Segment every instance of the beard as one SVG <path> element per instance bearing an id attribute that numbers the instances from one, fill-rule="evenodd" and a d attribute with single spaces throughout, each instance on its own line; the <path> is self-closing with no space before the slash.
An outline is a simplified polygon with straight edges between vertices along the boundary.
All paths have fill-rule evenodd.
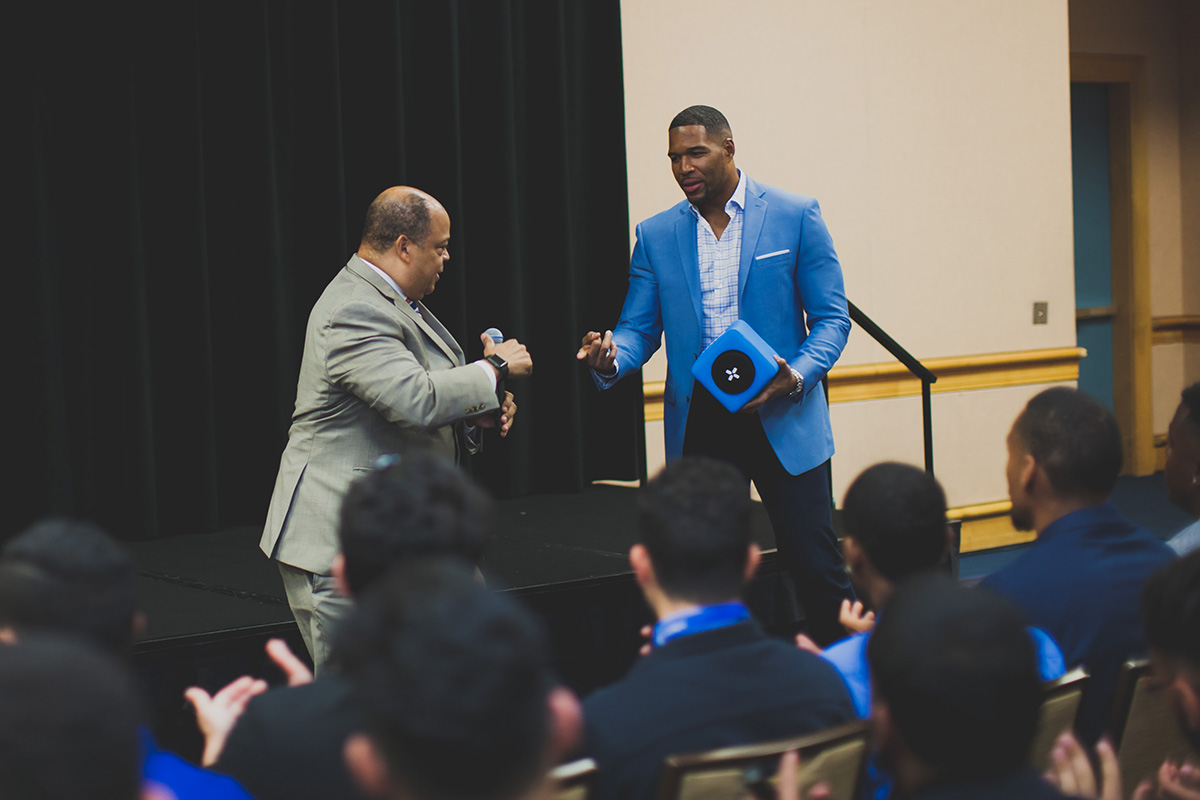
<path id="1" fill-rule="evenodd" d="M 1011 520 L 1015 528 L 1019 531 L 1029 531 L 1034 530 L 1034 526 L 1031 512 L 1027 509 L 1019 508 L 1014 505 L 1010 513 Z"/>

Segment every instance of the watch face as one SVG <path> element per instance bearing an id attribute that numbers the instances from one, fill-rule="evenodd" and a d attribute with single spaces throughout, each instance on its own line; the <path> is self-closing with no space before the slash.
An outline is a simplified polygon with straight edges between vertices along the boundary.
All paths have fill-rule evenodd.
<path id="1" fill-rule="evenodd" d="M 716 387 L 727 394 L 736 395 L 741 393 L 751 386 L 755 376 L 755 368 L 752 360 L 748 355 L 740 351 L 731 349 L 722 353 L 714 359 L 711 372 L 713 382 Z"/>

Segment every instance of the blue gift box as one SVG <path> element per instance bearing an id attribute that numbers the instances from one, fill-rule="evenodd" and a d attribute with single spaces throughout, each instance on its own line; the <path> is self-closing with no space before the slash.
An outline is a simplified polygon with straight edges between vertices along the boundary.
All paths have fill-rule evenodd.
<path id="1" fill-rule="evenodd" d="M 729 412 L 737 412 L 772 380 L 778 372 L 774 351 L 744 320 L 737 320 L 702 352 L 692 368 L 693 375 Z"/>

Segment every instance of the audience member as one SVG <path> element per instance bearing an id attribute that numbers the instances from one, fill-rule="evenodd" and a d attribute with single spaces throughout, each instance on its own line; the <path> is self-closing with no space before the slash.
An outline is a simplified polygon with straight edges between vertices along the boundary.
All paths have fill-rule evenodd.
<path id="1" fill-rule="evenodd" d="M 0 797 L 15 800 L 134 800 L 141 796 L 140 760 L 138 731 L 141 707 L 124 666 L 114 658 L 79 641 L 34 634 L 16 645 L 0 647 Z"/>
<path id="2" fill-rule="evenodd" d="M 1126 521 L 1108 500 L 1123 463 L 1120 433 L 1112 413 L 1092 397 L 1073 388 L 1056 387 L 1037 394 L 1019 415 L 1008 436 L 1007 478 L 1015 527 L 1037 531 L 1037 540 L 1010 564 L 986 578 L 983 584 L 1010 598 L 1025 613 L 1029 623 L 1049 633 L 1062 650 L 1068 669 L 1083 665 L 1092 676 L 1079 713 L 1077 729 L 1089 744 L 1101 734 L 1121 663 L 1145 650 L 1145 640 L 1137 614 L 1137 600 L 1146 578 L 1173 557 L 1173 551 L 1147 531 Z"/>
<path id="3" fill-rule="evenodd" d="M 1200 754 L 1200 551 L 1175 560 L 1148 580 L 1142 592 L 1141 609 L 1149 650 L 1152 676 L 1167 692 L 1183 732 L 1196 752 Z M 1053 761 L 1054 767 L 1047 777 L 1066 792 L 1083 797 L 1123 798 L 1122 779 L 1115 754 L 1110 744 L 1104 739 L 1096 747 L 1097 760 L 1100 765 L 1099 778 L 1093 773 L 1090 759 L 1074 737 L 1067 733 L 1056 744 Z M 1155 779 L 1144 781 L 1131 795 L 1137 800 L 1154 797 L 1182 800 L 1200 800 L 1200 767 L 1195 763 L 1179 763 L 1169 760 L 1163 763 Z"/>
<path id="4" fill-rule="evenodd" d="M 282 800 L 299 796 L 360 797 L 340 755 L 347 736 L 362 728 L 362 715 L 351 696 L 350 686 L 339 674 L 335 660 L 319 679 L 307 685 L 278 689 L 240 701 L 247 689 L 248 677 L 235 682 L 212 698 L 196 687 L 187 691 L 206 737 L 204 762 L 237 778 L 259 800 Z M 416 450 L 388 459 L 389 463 L 357 478 L 347 490 L 340 513 L 339 548 L 332 570 L 340 592 L 351 598 L 357 597 L 390 569 L 419 557 L 437 556 L 453 557 L 469 569 L 478 566 L 487 537 L 491 503 L 482 489 L 449 461 L 429 451 Z M 304 771 L 293 768 L 302 762 Z"/>
<path id="5" fill-rule="evenodd" d="M 1177 553 L 1184 554 L 1200 547 L 1200 381 L 1183 390 L 1181 401 L 1170 424 L 1167 437 L 1164 473 L 1170 500 L 1197 520 L 1175 535 L 1167 544 Z"/>
<path id="6" fill-rule="evenodd" d="M 926 472 L 914 466 L 897 463 L 881 463 L 868 468 L 856 478 L 847 491 L 842 507 L 845 532 L 842 543 L 847 565 L 857 592 L 882 614 L 896 586 L 913 576 L 946 567 L 950 544 L 944 492 L 938 482 Z M 836 667 L 846 681 L 860 717 L 868 717 L 870 707 L 870 681 L 866 650 L 871 633 L 863 631 L 825 648 L 821 655 Z M 1040 675 L 1043 680 L 1054 680 L 1065 672 L 1061 651 L 1047 634 L 1037 629 L 1030 629 L 1035 641 Z"/>
<path id="7" fill-rule="evenodd" d="M 896 590 L 870 641 L 868 655 L 874 687 L 872 714 L 875 747 L 880 761 L 894 776 L 894 796 L 902 800 L 970 798 L 974 800 L 1020 798 L 1032 800 L 1062 796 L 1029 767 L 1029 752 L 1036 730 L 1042 696 L 1033 643 L 1020 613 L 1001 597 L 991 592 L 958 587 L 948 576 L 931 575 L 910 580 Z"/>
<path id="8" fill-rule="evenodd" d="M 547 649 L 542 632 L 530 615 L 509 597 L 487 591 L 460 565 L 444 559 L 428 559 L 404 565 L 366 593 L 356 613 L 348 619 L 336 646 L 343 669 L 354 685 L 365 714 L 365 731 L 351 735 L 345 746 L 345 760 L 365 794 L 371 797 L 411 800 L 514 800 L 534 796 L 543 786 L 548 769 L 564 753 L 580 724 L 578 704 L 567 690 L 556 689 L 547 664 Z"/>
<path id="9" fill-rule="evenodd" d="M 657 617 L 651 652 L 636 663 L 626 678 L 593 694 L 584 702 L 585 744 L 582 753 L 598 762 L 597 797 L 630 800 L 653 797 L 664 758 L 671 754 L 771 740 L 821 730 L 854 718 L 853 706 L 836 671 L 819 657 L 766 636 L 739 598 L 759 564 L 759 548 L 750 539 L 750 501 L 740 474 L 727 464 L 704 458 L 686 458 L 668 465 L 638 496 L 638 543 L 631 548 L 630 561 L 641 591 Z"/>
<path id="10" fill-rule="evenodd" d="M 10 540 L 0 552 L 0 627 L 6 631 L 5 639 L 19 641 L 32 634 L 51 633 L 75 637 L 127 661 L 131 657 L 135 632 L 145 624 L 136 607 L 136 583 L 132 560 L 122 546 L 95 524 L 62 518 L 43 520 Z M 143 775 L 147 781 L 167 786 L 179 800 L 225 798 L 239 800 L 249 797 L 233 779 L 201 770 L 175 755 L 158 750 L 149 729 L 142 727 Z"/>

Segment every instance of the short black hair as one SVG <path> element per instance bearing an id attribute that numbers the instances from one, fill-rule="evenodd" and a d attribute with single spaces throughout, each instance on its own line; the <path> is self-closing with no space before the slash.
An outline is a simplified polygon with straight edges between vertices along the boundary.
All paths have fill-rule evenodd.
<path id="1" fill-rule="evenodd" d="M 1046 474 L 1053 489 L 1061 496 L 1088 499 L 1107 497 L 1114 487 L 1123 463 L 1123 451 L 1120 430 L 1112 412 L 1096 399 L 1078 389 L 1067 387 L 1054 387 L 1041 392 L 1030 400 L 1015 422 L 1014 431 L 1019 440 Z"/>
<path id="2" fill-rule="evenodd" d="M 1141 612 L 1147 640 L 1150 647 L 1186 662 L 1195 677 L 1200 678 L 1200 551 L 1194 551 L 1173 561 L 1152 575 L 1144 585 L 1141 597 Z"/>
<path id="3" fill-rule="evenodd" d="M 990 778 L 1026 764 L 1036 729 L 1042 693 L 1033 640 L 1020 613 L 1003 597 L 985 588 L 965 589 L 947 576 L 934 574 L 913 578 L 898 587 L 868 642 L 868 661 L 876 698 L 887 703 L 895 729 L 914 754 L 947 779 Z"/>
<path id="4" fill-rule="evenodd" d="M 637 494 L 638 538 L 650 555 L 659 585 L 672 597 L 703 604 L 725 601 L 741 595 L 750 542 L 751 503 L 748 482 L 733 465 L 706 457 L 690 456 L 670 463 Z"/>
<path id="5" fill-rule="evenodd" d="M 941 486 L 933 477 L 915 466 L 893 462 L 886 462 L 870 466 L 856 478 L 845 494 L 842 517 L 847 535 L 853 537 L 882 575 L 894 583 L 912 574 L 938 566 L 946 553 L 947 539 L 946 500 Z"/>
<path id="6" fill-rule="evenodd" d="M 345 559 L 345 576 L 351 592 L 358 595 L 393 566 L 414 557 L 446 555 L 456 557 L 473 567 L 479 564 L 489 533 L 492 503 L 485 491 L 468 475 L 448 460 L 430 451 L 416 449 L 391 457 L 391 463 L 364 474 L 352 482 L 343 500 L 339 528 L 340 547 Z"/>
<path id="7" fill-rule="evenodd" d="M 712 107 L 704 105 L 695 105 L 687 108 L 677 114 L 672 120 L 668 129 L 696 125 L 704 126 L 707 135 L 721 135 L 725 137 L 733 136 L 729 122 L 722 112 Z"/>
<path id="8" fill-rule="evenodd" d="M 423 244 L 431 231 L 431 207 L 427 198 L 418 192 L 409 192 L 398 196 L 388 193 L 382 194 L 373 201 L 367 210 L 361 242 L 375 252 L 384 252 L 393 247 L 400 236 L 405 235 L 413 242 Z"/>
<path id="9" fill-rule="evenodd" d="M 1194 437 L 1200 438 L 1200 381 L 1184 389 L 1181 394 L 1181 402 L 1188 412 L 1187 420 L 1189 430 Z"/>
<path id="10" fill-rule="evenodd" d="M 140 795 L 141 759 L 138 727 L 142 720 L 142 706 L 126 670 L 116 659 L 82 643 L 63 638 L 36 635 L 23 638 L 19 644 L 0 646 L 0 797 L 46 800 L 134 800 Z"/>
<path id="11" fill-rule="evenodd" d="M 552 686 L 544 634 L 530 613 L 509 597 L 485 590 L 461 564 L 444 559 L 424 559 L 398 567 L 370 590 L 344 624 L 337 644 L 341 667 L 353 685 L 365 714 L 366 732 L 387 763 L 393 778 L 422 800 L 497 800 L 521 795 L 542 778 L 550 732 L 548 699 Z"/>
<path id="12" fill-rule="evenodd" d="M 136 605 L 136 575 L 130 554 L 119 542 L 93 523 L 62 517 L 41 520 L 11 539 L 0 552 L 0 624 L 13 627 L 20 635 L 35 631 L 53 631 L 82 637 L 94 644 L 123 657 L 131 656 Z"/>

